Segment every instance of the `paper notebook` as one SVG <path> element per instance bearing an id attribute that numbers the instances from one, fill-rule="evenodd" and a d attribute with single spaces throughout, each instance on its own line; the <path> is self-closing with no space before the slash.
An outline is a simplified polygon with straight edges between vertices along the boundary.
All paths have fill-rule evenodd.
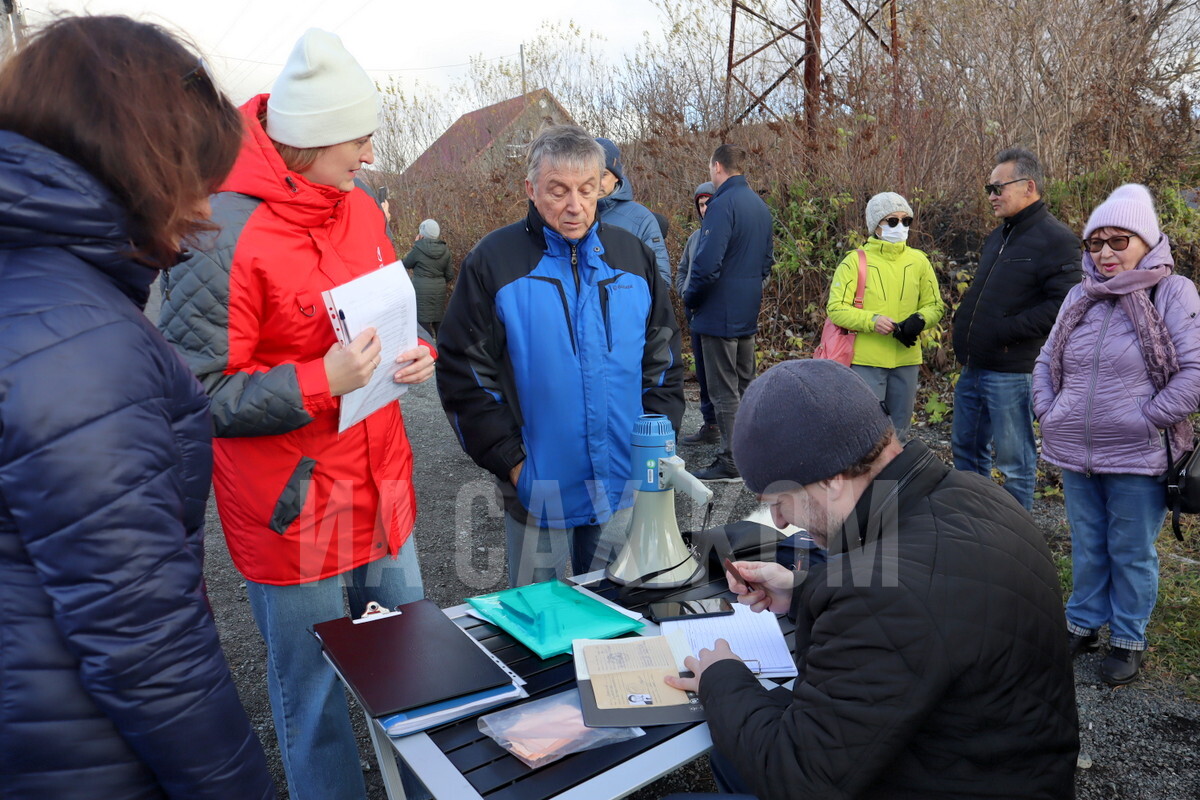
<path id="1" fill-rule="evenodd" d="M 712 649 L 717 638 L 725 638 L 734 653 L 740 657 L 754 673 L 764 677 L 796 677 L 798 671 L 775 615 L 768 611 L 754 612 L 747 606 L 735 602 L 733 615 L 661 623 L 660 628 L 665 636 L 679 631 L 686 637 L 692 653 L 697 654 L 701 648 Z"/>
<path id="2" fill-rule="evenodd" d="M 430 600 L 422 600 L 399 607 L 400 613 L 358 623 L 346 616 L 314 625 L 313 632 L 351 689 L 371 716 L 381 717 L 512 684 L 512 678 Z"/>

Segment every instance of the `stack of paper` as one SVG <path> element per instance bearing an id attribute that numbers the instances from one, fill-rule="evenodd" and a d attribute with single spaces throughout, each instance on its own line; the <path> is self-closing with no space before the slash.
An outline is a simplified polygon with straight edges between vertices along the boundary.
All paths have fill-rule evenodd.
<path id="1" fill-rule="evenodd" d="M 775 615 L 767 611 L 754 612 L 748 606 L 734 603 L 734 615 L 665 622 L 660 627 L 665 636 L 679 631 L 686 637 L 692 653 L 697 654 L 701 648 L 712 649 L 718 638 L 726 639 L 734 653 L 740 657 L 754 673 L 763 677 L 796 677 L 798 672 Z"/>

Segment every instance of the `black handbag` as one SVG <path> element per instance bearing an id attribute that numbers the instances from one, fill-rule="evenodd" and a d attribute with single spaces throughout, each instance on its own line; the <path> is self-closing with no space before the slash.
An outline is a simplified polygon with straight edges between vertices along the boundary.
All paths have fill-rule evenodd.
<path id="1" fill-rule="evenodd" d="M 1167 500 L 1167 508 L 1171 512 L 1173 533 L 1179 541 L 1183 541 L 1179 520 L 1181 513 L 1200 514 L 1200 440 L 1194 437 L 1192 448 L 1176 461 L 1173 456 L 1170 443 L 1170 431 L 1165 435 L 1168 466 L 1165 476 Z"/>

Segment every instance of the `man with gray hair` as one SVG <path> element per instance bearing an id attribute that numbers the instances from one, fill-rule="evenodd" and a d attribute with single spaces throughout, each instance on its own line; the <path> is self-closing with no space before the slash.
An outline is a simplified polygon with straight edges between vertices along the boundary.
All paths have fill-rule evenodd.
<path id="1" fill-rule="evenodd" d="M 1031 376 L 1036 359 L 1054 323 L 1061 303 L 1070 289 L 1082 279 L 1079 237 L 1051 214 L 1043 202 L 1044 174 L 1036 155 L 1023 148 L 1001 150 L 985 187 L 994 215 L 1004 220 L 985 240 L 975 276 L 953 318 L 953 346 L 962 368 L 955 390 L 951 444 L 956 468 L 990 476 L 995 452 L 995 465 L 1005 478 L 1004 487 L 1027 509 L 1031 509 L 1036 477 L 1037 450 L 1032 424 Z"/>
<path id="2" fill-rule="evenodd" d="M 440 331 L 437 383 L 443 406 L 465 452 L 497 478 L 506 507 L 505 520 L 510 585 L 520 585 L 564 575 L 568 545 L 575 574 L 604 566 L 629 520 L 633 424 L 642 413 L 665 414 L 678 432 L 684 408 L 679 331 L 664 282 L 657 279 L 654 257 L 630 231 L 596 222 L 604 151 L 583 129 L 564 125 L 544 129 L 529 146 L 525 187 L 529 202 L 527 218 L 487 234 L 465 258 Z"/>
<path id="3" fill-rule="evenodd" d="M 918 439 L 902 445 L 872 389 L 850 369 L 828 359 L 778 363 L 748 386 L 734 433 L 734 456 L 747 487 L 768 504 L 776 526 L 801 525 L 829 552 L 829 560 L 800 575 L 774 562 L 739 562 L 727 581 L 741 602 L 756 611 L 787 612 L 795 621 L 795 654 L 799 674 L 790 690 L 768 691 L 722 639 L 684 663 L 695 677 L 666 679 L 675 687 L 699 692 L 714 743 L 713 769 L 720 788 L 766 800 L 793 798 L 1071 798 L 1078 746 L 1077 715 L 1057 570 L 1038 526 L 999 487 L 978 475 L 949 469 Z"/>

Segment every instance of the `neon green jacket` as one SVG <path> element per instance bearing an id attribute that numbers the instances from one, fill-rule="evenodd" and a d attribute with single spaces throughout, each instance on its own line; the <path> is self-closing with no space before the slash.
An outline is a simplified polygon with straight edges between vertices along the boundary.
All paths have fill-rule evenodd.
<path id="1" fill-rule="evenodd" d="M 905 347 L 894 336 L 875 333 L 874 316 L 883 315 L 899 323 L 915 312 L 924 316 L 927 330 L 936 326 L 945 311 L 934 271 L 924 251 L 902 244 L 890 243 L 871 237 L 862 248 L 866 253 L 868 269 L 862 310 L 854 307 L 858 268 L 857 251 L 851 250 L 835 270 L 827 305 L 827 314 L 836 325 L 857 332 L 853 362 L 858 365 L 891 368 L 922 363 L 921 346 Z"/>

